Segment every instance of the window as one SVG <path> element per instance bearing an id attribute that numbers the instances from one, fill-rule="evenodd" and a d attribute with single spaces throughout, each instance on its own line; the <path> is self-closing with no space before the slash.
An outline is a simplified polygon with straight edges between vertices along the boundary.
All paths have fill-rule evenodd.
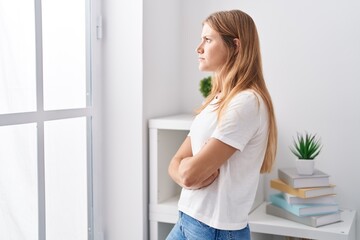
<path id="1" fill-rule="evenodd" d="M 78 1 L 64 0 L 60 1 L 42 0 L 0 0 L 0 172 L 0 239 L 53 240 L 87 240 L 93 238 L 92 199 L 92 121 L 94 114 L 92 103 L 91 78 L 92 74 L 91 57 L 91 7 L 90 0 Z"/>

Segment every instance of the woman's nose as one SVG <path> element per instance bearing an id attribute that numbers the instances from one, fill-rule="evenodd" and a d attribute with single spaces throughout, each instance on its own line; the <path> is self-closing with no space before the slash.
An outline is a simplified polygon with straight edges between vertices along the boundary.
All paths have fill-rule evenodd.
<path id="1" fill-rule="evenodd" d="M 203 51 L 202 44 L 199 44 L 199 45 L 196 49 L 195 51 L 200 54 L 204 52 Z"/>

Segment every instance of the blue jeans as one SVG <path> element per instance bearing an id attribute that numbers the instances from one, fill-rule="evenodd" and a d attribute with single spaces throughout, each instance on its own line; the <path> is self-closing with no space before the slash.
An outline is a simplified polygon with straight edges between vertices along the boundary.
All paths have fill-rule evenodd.
<path id="1" fill-rule="evenodd" d="M 189 216 L 184 213 L 180 212 L 178 221 L 169 234 L 165 240 L 251 240 L 249 226 L 247 225 L 244 229 L 231 231 L 232 230 L 221 230 L 213 228 Z"/>

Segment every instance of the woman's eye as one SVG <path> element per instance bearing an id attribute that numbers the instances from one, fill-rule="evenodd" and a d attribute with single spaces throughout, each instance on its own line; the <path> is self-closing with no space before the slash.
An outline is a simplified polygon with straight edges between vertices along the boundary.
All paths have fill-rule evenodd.
<path id="1" fill-rule="evenodd" d="M 208 43 L 212 42 L 211 41 L 211 40 L 207 38 L 204 40 Z"/>

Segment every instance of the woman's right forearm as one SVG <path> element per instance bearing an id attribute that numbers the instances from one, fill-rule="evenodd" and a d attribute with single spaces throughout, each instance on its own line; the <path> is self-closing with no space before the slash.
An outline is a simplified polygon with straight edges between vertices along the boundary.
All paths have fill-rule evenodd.
<path id="1" fill-rule="evenodd" d="M 191 141 L 190 137 L 188 135 L 174 156 L 171 160 L 168 168 L 168 172 L 170 176 L 174 181 L 176 183 L 182 187 L 185 187 L 182 181 L 179 169 L 181 161 L 186 158 L 192 156 Z"/>
<path id="2" fill-rule="evenodd" d="M 181 180 L 179 172 L 179 168 L 181 159 L 174 157 L 171 161 L 169 165 L 168 170 L 169 175 L 173 180 L 173 181 L 179 185 L 179 186 L 184 187 Z"/>

